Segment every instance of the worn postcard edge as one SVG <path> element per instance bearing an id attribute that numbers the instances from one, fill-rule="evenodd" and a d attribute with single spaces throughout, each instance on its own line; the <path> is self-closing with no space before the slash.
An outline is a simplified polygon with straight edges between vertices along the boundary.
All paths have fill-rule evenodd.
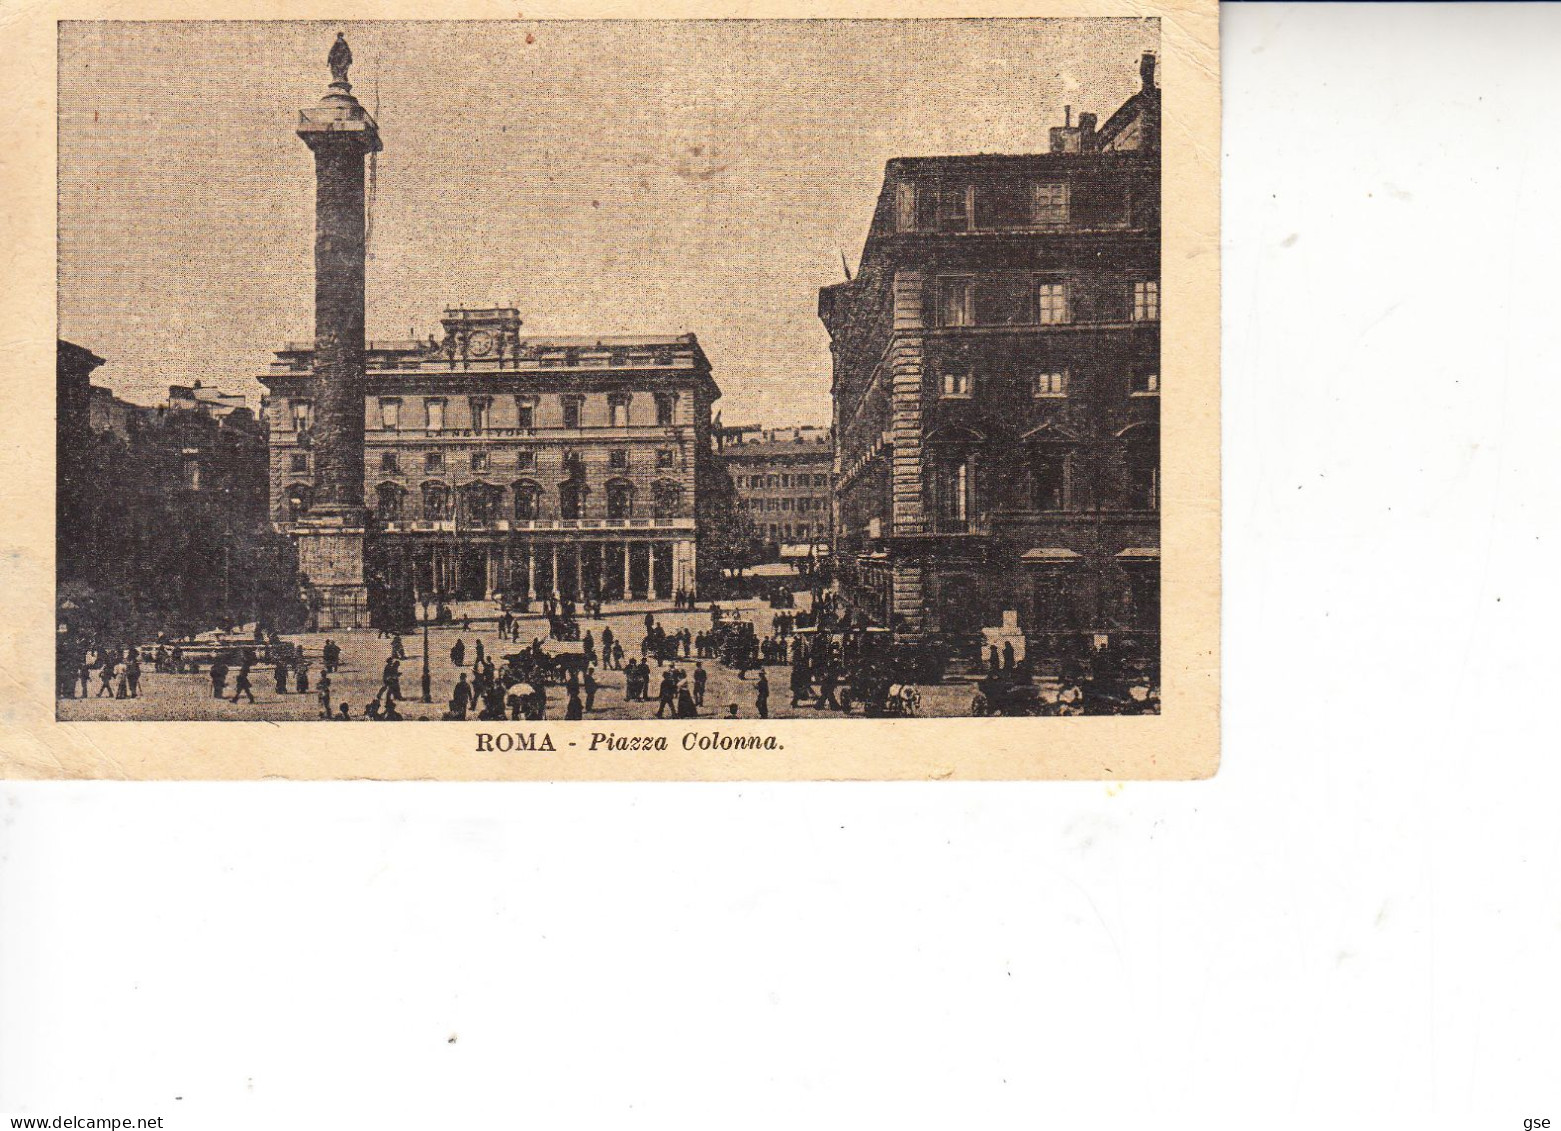
<path id="1" fill-rule="evenodd" d="M 1123 780 L 1208 778 L 1219 765 L 1220 462 L 1219 457 L 1219 95 L 1218 12 L 1215 0 L 1179 0 L 1155 6 L 1109 0 L 1071 0 L 1049 4 L 920 2 L 803 3 L 780 0 L 741 4 L 667 0 L 630 6 L 579 0 L 519 6 L 464 2 L 441 5 L 441 19 L 546 21 L 551 19 L 1124 17 L 1161 19 L 1163 108 L 1162 713 L 1156 716 L 1101 718 L 742 721 L 677 724 L 636 721 L 518 724 L 552 739 L 553 753 L 477 754 L 475 735 L 518 725 L 472 722 L 410 727 L 337 727 L 322 723 L 133 722 L 60 724 L 54 718 L 54 403 L 55 277 L 56 39 L 58 20 L 268 19 L 352 21 L 426 18 L 426 5 L 352 0 L 323 9 L 290 0 L 266 3 L 129 1 L 124 3 L 5 5 L 0 88 L 13 112 L 0 122 L 0 188 L 8 203 L 0 233 L 9 252 L 10 301 L 0 313 L 11 368 L 0 390 L 0 485 L 9 519 L 0 530 L 0 572 L 9 601 L 0 644 L 0 777 L 27 779 L 218 780 L 292 779 L 459 780 Z M 668 737 L 666 753 L 586 753 L 587 735 L 601 729 Z M 684 735 L 775 735 L 780 750 L 725 753 L 683 749 Z"/>

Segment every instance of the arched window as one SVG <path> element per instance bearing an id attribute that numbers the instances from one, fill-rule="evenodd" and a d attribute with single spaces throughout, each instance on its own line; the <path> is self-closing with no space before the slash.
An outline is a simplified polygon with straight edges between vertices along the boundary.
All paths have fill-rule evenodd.
<path id="1" fill-rule="evenodd" d="M 401 519 L 405 503 L 406 491 L 401 487 L 392 483 L 381 483 L 376 490 L 377 505 L 376 510 L 377 516 L 381 522 L 391 522 Z"/>
<path id="2" fill-rule="evenodd" d="M 971 504 L 975 478 L 971 461 L 967 456 L 959 455 L 942 459 L 934 463 L 934 508 L 939 527 L 943 530 L 964 530 L 968 523 L 972 509 Z"/>
<path id="3" fill-rule="evenodd" d="M 586 491 L 586 485 L 572 478 L 561 484 L 559 489 L 560 501 L 560 515 L 564 520 L 577 520 L 584 517 Z"/>
<path id="4" fill-rule="evenodd" d="M 980 514 L 977 468 L 977 455 L 984 438 L 970 429 L 952 428 L 943 430 L 929 437 L 926 446 L 931 514 L 937 530 L 956 533 L 968 531 Z"/>
<path id="5" fill-rule="evenodd" d="M 533 481 L 519 481 L 514 486 L 514 518 L 520 521 L 532 521 L 541 517 L 542 488 Z"/>
<path id="6" fill-rule="evenodd" d="M 628 480 L 619 479 L 607 483 L 607 515 L 609 519 L 624 520 L 631 517 L 633 506 L 633 486 Z"/>
<path id="7" fill-rule="evenodd" d="M 452 516 L 453 511 L 451 490 L 443 483 L 430 481 L 422 484 L 422 513 L 424 521 L 448 521 Z"/>
<path id="8" fill-rule="evenodd" d="M 657 483 L 654 488 L 654 517 L 658 519 L 672 519 L 680 516 L 682 497 L 682 489 L 678 484 L 665 481 Z"/>
<path id="9" fill-rule="evenodd" d="M 288 488 L 287 497 L 287 510 L 290 520 L 297 521 L 306 515 L 312 505 L 313 489 L 309 484 L 295 483 Z"/>
<path id="10" fill-rule="evenodd" d="M 1039 511 L 1061 511 L 1067 509 L 1069 501 L 1070 458 L 1071 450 L 1069 446 L 1053 442 L 1031 444 L 1029 448 L 1030 495 L 1032 509 Z"/>
<path id="11" fill-rule="evenodd" d="M 462 486 L 460 494 L 463 522 L 475 525 L 488 525 L 498 520 L 502 509 L 503 495 L 502 488 L 482 481 Z"/>
<path id="12" fill-rule="evenodd" d="M 1128 426 L 1116 435 L 1124 442 L 1124 502 L 1127 509 L 1145 511 L 1159 510 L 1159 476 L 1160 450 L 1158 428 L 1141 423 Z"/>

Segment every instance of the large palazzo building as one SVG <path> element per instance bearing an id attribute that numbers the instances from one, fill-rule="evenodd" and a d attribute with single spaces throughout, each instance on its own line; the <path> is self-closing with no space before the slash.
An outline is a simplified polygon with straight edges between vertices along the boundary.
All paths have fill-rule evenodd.
<path id="1" fill-rule="evenodd" d="M 900 629 L 978 640 L 981 628 L 1020 633 L 1032 657 L 1060 656 L 1099 645 L 1103 637 L 1150 656 L 1157 654 L 1159 617 L 1160 99 L 1152 54 L 1140 64 L 1141 88 L 1102 125 L 1087 112 L 1051 130 L 1049 153 L 905 158 L 889 161 L 856 279 L 822 289 L 818 309 L 831 337 L 836 448 L 837 561 L 842 581 L 859 606 Z"/>
<path id="2" fill-rule="evenodd" d="M 369 614 L 378 623 L 403 620 L 415 599 L 434 594 L 449 600 L 548 596 L 663 597 L 698 584 L 697 542 L 712 465 L 710 406 L 721 395 L 696 336 L 528 338 L 515 309 L 446 309 L 443 339 L 367 342 L 363 395 L 363 496 L 370 515 L 365 553 Z M 314 358 L 310 345 L 292 342 L 279 351 L 266 375 L 273 519 L 279 530 L 296 533 L 316 499 Z"/>

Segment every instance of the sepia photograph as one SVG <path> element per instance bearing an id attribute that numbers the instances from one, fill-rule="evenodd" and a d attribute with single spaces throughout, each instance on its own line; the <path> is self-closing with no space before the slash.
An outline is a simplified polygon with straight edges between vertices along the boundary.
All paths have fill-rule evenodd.
<path id="1" fill-rule="evenodd" d="M 62 721 L 692 720 L 1155 715 L 1161 697 L 1161 47 L 1156 17 L 917 21 L 379 22 L 62 22 L 58 38 L 57 717 Z"/>

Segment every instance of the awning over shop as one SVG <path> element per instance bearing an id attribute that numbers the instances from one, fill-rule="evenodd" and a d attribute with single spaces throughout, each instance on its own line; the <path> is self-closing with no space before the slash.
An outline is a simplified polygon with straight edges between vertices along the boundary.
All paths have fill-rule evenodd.
<path id="1" fill-rule="evenodd" d="M 1116 558 L 1121 561 L 1158 561 L 1162 555 L 1158 547 L 1129 547 L 1117 553 Z"/>
<path id="2" fill-rule="evenodd" d="M 1021 561 L 1028 563 L 1055 564 L 1064 564 L 1079 560 L 1082 555 L 1070 549 L 1058 547 L 1037 547 L 1026 551 L 1021 557 Z"/>

